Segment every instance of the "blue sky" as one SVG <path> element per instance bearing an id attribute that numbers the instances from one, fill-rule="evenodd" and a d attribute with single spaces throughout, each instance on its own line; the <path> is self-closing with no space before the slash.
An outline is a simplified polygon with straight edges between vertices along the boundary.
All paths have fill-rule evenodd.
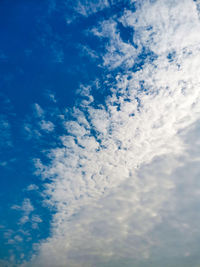
<path id="1" fill-rule="evenodd" d="M 199 1 L 136 0 L 81 0 L 21 1 L 2 0 L 0 4 L 0 29 L 1 33 L 0 54 L 0 199 L 0 266 L 42 267 L 79 266 L 85 267 L 102 266 L 165 266 L 199 266 L 200 258 L 198 254 L 200 237 L 199 224 L 200 185 L 198 179 L 200 171 L 199 165 L 200 73 Z"/>

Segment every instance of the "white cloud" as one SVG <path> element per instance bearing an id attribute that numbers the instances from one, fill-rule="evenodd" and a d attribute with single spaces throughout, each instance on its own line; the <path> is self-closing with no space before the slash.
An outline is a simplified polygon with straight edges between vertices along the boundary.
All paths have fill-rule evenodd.
<path id="1" fill-rule="evenodd" d="M 32 221 L 37 223 L 41 223 L 42 221 L 42 219 L 37 215 L 33 215 L 32 217 Z"/>
<path id="2" fill-rule="evenodd" d="M 44 111 L 41 106 L 37 103 L 35 103 L 33 107 L 35 112 L 35 115 L 38 117 L 43 117 L 44 113 Z"/>
<path id="3" fill-rule="evenodd" d="M 23 210 L 27 215 L 34 210 L 34 208 L 31 203 L 30 201 L 31 200 L 27 198 L 25 199 L 24 200 L 21 208 L 22 212 Z"/>
<path id="4" fill-rule="evenodd" d="M 137 49 L 132 45 L 129 43 L 125 42 L 121 39 L 119 30 L 117 28 L 117 22 L 112 19 L 111 19 L 107 21 L 103 21 L 100 25 L 100 26 L 92 29 L 93 34 L 101 38 L 107 38 L 109 41 L 107 46 L 106 47 L 107 52 L 106 53 L 103 57 L 103 65 L 108 67 L 111 69 L 113 69 L 120 66 L 124 68 L 124 67 L 128 68 L 132 67 L 135 62 L 135 60 L 140 52 L 141 52 L 141 49 Z"/>
<path id="5" fill-rule="evenodd" d="M 44 242 L 40 248 L 40 254 L 33 262 L 33 266 L 57 266 L 58 261 L 60 266 L 65 266 L 67 261 L 68 266 L 109 266 L 113 261 L 113 266 L 144 266 L 149 262 L 164 257 L 170 258 L 170 254 L 174 254 L 174 266 L 188 266 L 184 262 L 189 254 L 194 255 L 194 247 L 198 248 L 198 237 L 200 233 L 199 229 L 197 207 L 200 202 L 198 180 L 200 170 L 198 166 L 191 165 L 190 162 L 191 153 L 183 158 L 171 156 L 157 158 L 149 164 L 145 164 L 128 179 L 118 187 L 109 191 L 104 197 L 86 206 L 79 212 L 69 219 L 64 210 L 59 212 L 58 216 L 62 216 L 63 222 L 59 224 L 55 223 L 55 227 L 59 227 L 59 231 Z M 199 135 L 199 131 L 196 129 L 191 133 Z M 164 261 L 162 266 L 167 266 Z M 195 145 L 194 139 L 191 145 Z M 192 245 L 188 248 L 188 243 Z M 182 265 L 178 262 L 181 261 Z"/>
<path id="6" fill-rule="evenodd" d="M 38 224 L 43 222 L 42 221 L 42 220 L 39 215 L 32 215 L 31 219 L 32 223 L 32 227 L 33 229 L 37 229 L 38 228 Z"/>
<path id="7" fill-rule="evenodd" d="M 58 102 L 57 101 L 56 97 L 54 93 L 48 90 L 45 95 L 46 95 L 46 97 L 54 103 Z"/>
<path id="8" fill-rule="evenodd" d="M 77 47 L 81 50 L 81 53 L 80 54 L 84 56 L 86 56 L 84 55 L 88 56 L 93 59 L 97 59 L 99 57 L 97 53 L 89 47 L 84 45 L 81 45 Z"/>
<path id="9" fill-rule="evenodd" d="M 49 132 L 52 132 L 54 129 L 54 124 L 50 121 L 41 120 L 39 124 L 40 124 L 40 126 L 41 130 Z"/>
<path id="10" fill-rule="evenodd" d="M 11 126 L 9 122 L 6 117 L 7 116 L 5 116 L 1 114 L 0 115 L 0 147 L 1 149 L 8 148 L 12 146 L 11 130 Z"/>
<path id="11" fill-rule="evenodd" d="M 22 240 L 23 240 L 21 236 L 17 235 L 13 238 L 18 242 L 22 242 Z"/>
<path id="12" fill-rule="evenodd" d="M 28 185 L 26 190 L 29 191 L 37 190 L 40 188 L 38 186 L 34 184 L 30 184 L 29 187 Z"/>
<path id="13" fill-rule="evenodd" d="M 102 10 L 103 9 L 109 7 L 109 1 L 107 0 L 100 0 L 96 1 L 86 0 L 81 0 L 79 1 L 78 1 L 76 6 L 75 8 L 76 12 L 77 12 L 82 15 L 87 17 L 88 16 Z"/>
<path id="14" fill-rule="evenodd" d="M 54 131 L 55 126 L 53 122 L 47 118 L 47 111 L 44 111 L 42 107 L 38 104 L 37 103 L 33 105 L 34 112 L 32 116 L 27 116 L 26 120 L 24 124 L 24 130 L 27 139 L 39 139 L 44 137 L 44 133 L 46 134 L 50 133 Z M 54 97 L 53 94 L 48 94 L 48 96 L 51 100 L 56 101 L 53 97 Z M 49 117 L 53 117 L 51 113 Z"/>
<path id="15" fill-rule="evenodd" d="M 19 225 L 20 224 L 22 225 L 26 223 L 30 220 L 29 216 L 34 210 L 34 208 L 29 198 L 25 198 L 21 206 L 19 205 L 14 205 L 10 208 L 12 209 L 22 211 L 22 216 L 19 221 Z"/>
<path id="16" fill-rule="evenodd" d="M 102 22 L 101 31 L 97 30 L 94 34 L 108 38 L 108 45 L 103 63 L 111 69 L 121 66 L 125 71 L 117 75 L 111 89 L 112 95 L 108 97 L 104 106 L 94 107 L 93 102 L 85 103 L 74 109 L 74 120 L 65 122 L 68 135 L 62 136 L 63 148 L 52 149 L 49 155 L 51 162 L 47 167 L 38 161 L 42 178 L 49 178 L 51 182 L 45 184 L 46 203 L 54 207 L 56 211 L 52 223 L 52 236 L 40 244 L 38 256 L 33 257 L 32 262 L 24 265 L 33 266 L 56 266 L 59 261 L 59 266 L 101 266 L 116 266 L 125 259 L 130 261 L 127 266 L 133 266 L 133 262 L 142 267 L 148 262 L 172 256 L 177 260 L 177 266 L 184 266 L 183 256 L 195 255 L 200 234 L 195 219 L 199 220 L 196 210 L 199 204 L 199 184 L 197 179 L 199 171 L 198 163 L 190 158 L 199 159 L 199 152 L 193 148 L 199 144 L 195 140 L 199 133 L 197 123 L 200 118 L 200 54 L 198 29 L 200 25 L 195 3 L 191 1 L 144 1 L 137 7 L 137 12 L 125 11 L 120 20 L 124 25 L 134 28 L 134 43 L 138 44 L 138 49 L 122 41 L 116 27 L 117 21 Z M 147 57 L 142 68 L 136 72 L 131 72 L 130 68 L 143 47 L 156 54 L 153 62 Z M 195 245 L 187 246 L 193 241 Z M 191 131 L 193 124 L 196 128 Z M 173 237 L 177 232 L 177 239 Z M 182 193 L 181 188 L 186 188 Z"/>
<path id="17" fill-rule="evenodd" d="M 40 130 L 35 129 L 33 125 L 30 123 L 25 123 L 24 128 L 25 134 L 27 139 L 30 139 L 34 138 L 38 139 L 42 136 L 40 132 L 38 131 Z"/>
<path id="18" fill-rule="evenodd" d="M 99 27 L 93 28 L 92 32 L 96 35 L 102 38 L 108 38 L 107 52 L 103 57 L 103 61 L 104 65 L 112 69 L 123 65 L 123 67 L 130 68 L 134 65 L 135 61 L 141 53 L 143 48 L 148 49 L 157 55 L 162 55 L 166 56 L 167 54 L 176 52 L 178 54 L 183 52 L 185 53 L 189 53 L 193 50 L 199 48 L 199 44 L 200 38 L 198 33 L 199 29 L 199 22 L 195 2 L 186 0 L 182 1 L 168 1 L 163 0 L 161 1 L 144 1 L 141 3 L 136 1 L 136 5 L 137 9 L 135 13 L 130 10 L 126 10 L 120 19 L 112 19 L 102 22 Z M 126 27 L 132 28 L 134 33 L 132 39 L 133 43 L 123 41 L 120 36 L 120 32 L 117 27 L 118 21 L 119 21 Z M 155 16 L 151 14 L 157 14 Z"/>
<path id="19" fill-rule="evenodd" d="M 194 1 L 183 0 L 183 1 L 162 0 L 160 1 L 155 1 L 152 3 L 149 1 L 143 1 L 142 5 L 139 7 L 140 4 L 136 2 L 136 6 L 139 5 L 137 10 L 134 14 L 130 11 L 126 11 L 121 20 L 125 26 L 132 26 L 135 32 L 134 35 L 134 40 L 136 44 L 148 47 L 154 52 L 159 55 L 167 53 L 171 51 L 175 51 L 177 53 L 181 52 L 182 49 L 192 49 L 199 45 L 200 38 L 198 33 L 199 29 L 199 22 L 198 15 Z"/>
<path id="20" fill-rule="evenodd" d="M 86 18 L 87 18 L 95 14 L 104 10 L 105 9 L 110 7 L 116 1 L 104 0 L 75 0 L 71 2 L 71 6 L 68 2 L 67 9 L 68 11 L 65 19 L 67 24 L 69 25 L 75 21 L 76 21 L 76 19 L 81 17 L 82 16 Z"/>

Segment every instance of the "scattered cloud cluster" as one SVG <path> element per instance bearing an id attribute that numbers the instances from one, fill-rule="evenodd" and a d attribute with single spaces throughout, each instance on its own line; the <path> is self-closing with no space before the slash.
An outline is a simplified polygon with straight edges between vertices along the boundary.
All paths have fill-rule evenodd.
<path id="1" fill-rule="evenodd" d="M 25 133 L 27 138 L 30 139 L 38 139 L 44 135 L 42 134 L 47 134 L 53 132 L 55 127 L 54 123 L 46 118 L 46 113 L 38 103 L 35 103 L 33 106 L 33 116 L 27 118 L 25 123 L 24 126 Z M 54 96 L 52 95 L 48 97 L 51 99 Z"/>
<path id="2" fill-rule="evenodd" d="M 29 215 L 33 212 L 34 208 L 30 201 L 30 199 L 26 198 L 23 202 L 21 206 L 17 205 L 13 205 L 12 208 L 12 209 L 17 210 L 19 210 L 23 212 L 23 214 L 21 218 L 20 219 L 19 224 L 23 224 L 22 225 L 28 222 L 29 220 Z"/>
<path id="3" fill-rule="evenodd" d="M 18 223 L 22 228 L 24 224 L 30 223 L 33 230 L 38 228 L 38 224 L 42 222 L 42 220 L 39 215 L 38 215 L 34 213 L 35 209 L 31 202 L 29 198 L 25 198 L 21 206 L 17 205 L 14 205 L 10 208 L 14 210 L 20 211 L 22 215 L 21 216 L 18 222 Z M 33 185 L 29 185 L 27 189 L 29 191 L 33 190 L 37 190 L 38 188 L 37 186 L 32 184 Z"/>

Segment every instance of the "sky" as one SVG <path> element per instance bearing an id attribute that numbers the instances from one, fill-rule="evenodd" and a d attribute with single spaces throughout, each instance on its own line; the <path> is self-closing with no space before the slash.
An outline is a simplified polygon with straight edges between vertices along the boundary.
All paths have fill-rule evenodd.
<path id="1" fill-rule="evenodd" d="M 200 0 L 46 0 L 42 1 L 24 0 L 0 0 L 0 177 L 0 267 L 195 267 L 200 267 L 200 163 Z"/>

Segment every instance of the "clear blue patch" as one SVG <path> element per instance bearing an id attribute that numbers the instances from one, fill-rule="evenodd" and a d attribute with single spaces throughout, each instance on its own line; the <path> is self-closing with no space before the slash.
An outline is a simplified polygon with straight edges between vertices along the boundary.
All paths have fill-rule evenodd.
<path id="1" fill-rule="evenodd" d="M 170 53 L 168 53 L 167 58 L 169 62 L 173 62 L 174 61 L 176 56 L 176 52 L 174 51 Z"/>

